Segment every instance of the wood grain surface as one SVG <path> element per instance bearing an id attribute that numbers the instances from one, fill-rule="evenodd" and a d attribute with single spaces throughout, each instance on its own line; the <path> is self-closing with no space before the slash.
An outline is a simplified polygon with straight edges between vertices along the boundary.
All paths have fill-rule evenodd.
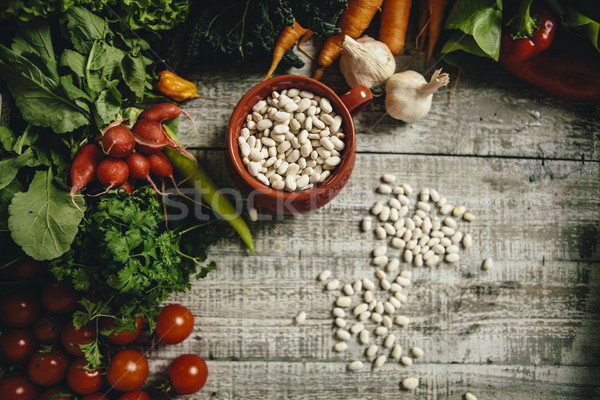
<path id="1" fill-rule="evenodd" d="M 250 222 L 257 253 L 251 256 L 234 234 L 212 249 L 210 256 L 220 267 L 195 284 L 191 292 L 170 298 L 191 308 L 197 320 L 194 334 L 180 346 L 153 348 L 149 354 L 153 370 L 162 372 L 175 355 L 190 351 L 207 358 L 210 376 L 204 389 L 189 399 L 462 399 L 467 391 L 482 399 L 600 399 L 600 168 L 598 144 L 600 137 L 600 105 L 596 103 L 570 103 L 528 87 L 495 67 L 462 77 L 450 105 L 450 86 L 436 93 L 430 115 L 415 124 L 404 124 L 385 115 L 382 96 L 355 118 L 358 153 L 355 169 L 347 186 L 331 203 L 309 214 L 281 217 L 259 209 L 259 221 Z M 405 289 L 408 299 L 397 312 L 410 318 L 409 327 L 393 326 L 393 331 L 406 356 L 414 345 L 422 348 L 425 355 L 408 368 L 390 358 L 377 370 L 354 334 L 345 353 L 333 351 L 336 340 L 332 307 L 341 290 L 327 291 L 316 277 L 327 268 L 342 285 L 367 277 L 378 283 L 371 260 L 374 247 L 387 242 L 359 229 L 374 202 L 390 198 L 375 191 L 384 172 L 392 174 L 415 189 L 434 188 L 454 205 L 463 205 L 477 217 L 474 222 L 459 221 L 459 230 L 473 235 L 473 246 L 460 251 L 460 262 L 419 268 L 401 261 L 400 270 L 412 271 L 412 285 Z M 223 161 L 224 138 L 233 105 L 200 98 L 183 104 L 200 125 L 198 138 L 189 123 L 181 122 L 180 135 L 195 148 L 199 160 L 222 188 L 235 188 Z M 235 104 L 247 90 L 262 80 L 266 65 L 204 70 L 193 76 L 203 94 Z M 347 88 L 335 65 L 326 72 L 323 81 L 341 95 Z M 401 380 L 409 375 L 421 379 L 417 390 L 403 390 Z M 379 349 L 377 355 L 386 354 L 382 337 L 373 337 L 374 322 L 365 323 Z M 346 365 L 355 359 L 365 362 L 362 371 L 349 372 Z M 294 317 L 302 310 L 308 315 L 304 324 L 294 324 Z M 490 256 L 495 265 L 485 272 L 481 262 Z M 310 62 L 304 69 L 286 72 L 311 76 Z M 238 195 L 238 206 L 247 219 L 245 199 Z M 413 68 L 430 75 L 419 57 Z M 398 56 L 398 65 L 405 65 L 412 53 Z M 387 299 L 379 286 L 372 291 L 379 300 Z M 358 321 L 347 308 L 348 328 Z M 388 256 L 400 257 L 400 251 L 389 247 Z M 411 196 L 411 216 L 417 196 Z M 353 306 L 362 300 L 355 294 Z M 400 271 L 388 274 L 392 280 Z"/>

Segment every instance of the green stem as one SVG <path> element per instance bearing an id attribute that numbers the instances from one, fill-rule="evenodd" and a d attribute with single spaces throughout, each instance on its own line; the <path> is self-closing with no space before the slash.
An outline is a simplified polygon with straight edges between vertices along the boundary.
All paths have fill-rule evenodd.
<path id="1" fill-rule="evenodd" d="M 537 16 L 531 16 L 530 9 L 533 0 L 524 0 L 521 5 L 517 14 L 511 19 L 507 25 L 508 31 L 512 39 L 514 40 L 518 39 L 531 38 L 540 27 L 540 18 Z"/>

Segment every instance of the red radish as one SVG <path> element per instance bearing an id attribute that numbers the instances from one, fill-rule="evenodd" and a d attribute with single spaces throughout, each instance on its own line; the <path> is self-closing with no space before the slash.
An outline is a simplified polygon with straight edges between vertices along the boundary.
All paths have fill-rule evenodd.
<path id="1" fill-rule="evenodd" d="M 129 176 L 133 181 L 142 179 L 146 179 L 150 183 L 157 193 L 161 193 L 152 180 L 149 175 L 150 171 L 150 163 L 147 157 L 140 153 L 133 153 L 125 159 L 129 169 Z"/>
<path id="2" fill-rule="evenodd" d="M 171 103 L 161 103 L 153 106 L 149 108 L 144 111 L 138 116 L 138 120 L 156 121 L 161 123 L 167 123 L 177 118 L 180 114 L 184 114 L 191 122 L 194 128 L 197 138 L 198 134 L 198 130 L 194 120 L 188 112 L 182 109 L 175 104 Z"/>
<path id="3" fill-rule="evenodd" d="M 110 156 L 117 158 L 122 158 L 126 157 L 132 153 L 135 146 L 135 138 L 131 130 L 124 126 L 118 125 L 120 126 L 115 126 L 107 130 L 104 134 L 102 140 L 103 151 Z"/>
<path id="4" fill-rule="evenodd" d="M 150 154 L 159 151 L 168 146 L 174 147 L 178 146 L 169 136 L 165 129 L 160 122 L 147 120 L 138 120 L 135 124 L 132 129 L 135 139 L 137 143 L 136 147 L 139 152 L 146 154 Z"/>
<path id="5" fill-rule="evenodd" d="M 126 184 L 129 173 L 129 169 L 126 162 L 121 159 L 109 158 L 102 161 L 98 166 L 96 173 L 98 179 L 108 190 L 114 187 L 119 187 Z"/>
<path id="6" fill-rule="evenodd" d="M 131 193 L 132 191 L 132 186 L 130 182 L 126 181 L 121 187 L 121 189 L 125 191 L 127 193 Z"/>
<path id="7" fill-rule="evenodd" d="M 72 199 L 75 195 L 75 193 L 82 189 L 93 180 L 96 176 L 97 167 L 104 157 L 104 155 L 100 147 L 96 144 L 87 144 L 80 149 L 74 159 L 70 169 L 70 174 L 72 185 L 70 192 Z"/>
<path id="8" fill-rule="evenodd" d="M 162 178 L 169 178 L 173 179 L 173 168 L 170 162 L 166 156 L 161 152 L 157 152 L 148 156 L 149 166 L 150 164 L 150 170 L 153 174 Z"/>
<path id="9" fill-rule="evenodd" d="M 187 116 L 191 121 L 192 117 L 185 111 L 180 108 L 175 104 L 171 103 L 161 103 L 153 106 L 149 108 L 144 111 L 138 116 L 138 120 L 142 120 L 155 121 L 162 123 L 167 123 L 175 119 L 182 113 Z"/>

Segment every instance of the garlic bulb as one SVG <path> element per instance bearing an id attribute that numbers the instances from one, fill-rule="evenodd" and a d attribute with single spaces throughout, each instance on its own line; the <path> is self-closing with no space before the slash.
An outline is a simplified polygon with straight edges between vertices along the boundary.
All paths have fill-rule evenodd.
<path id="1" fill-rule="evenodd" d="M 351 87 L 362 85 L 371 88 L 384 83 L 395 72 L 396 64 L 394 57 L 387 45 L 368 36 L 364 36 L 355 40 L 346 34 L 341 44 L 340 69 L 347 83 Z"/>
<path id="2" fill-rule="evenodd" d="M 386 112 L 393 118 L 401 120 L 405 122 L 414 122 L 426 116 L 430 110 L 432 101 L 433 93 L 441 87 L 449 84 L 449 77 L 447 73 L 441 73 L 441 69 L 434 72 L 429 83 L 426 80 L 420 73 L 410 70 L 395 74 L 388 79 L 385 88 L 386 95 L 385 102 Z"/>

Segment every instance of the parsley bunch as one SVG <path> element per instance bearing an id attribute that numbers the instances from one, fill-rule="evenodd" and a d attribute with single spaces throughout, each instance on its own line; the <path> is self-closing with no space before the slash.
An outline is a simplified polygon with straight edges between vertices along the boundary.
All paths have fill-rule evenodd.
<path id="1" fill-rule="evenodd" d="M 200 265 L 206 258 L 206 249 L 215 242 L 218 235 L 193 235 L 200 255 L 196 257 L 185 254 L 181 247 L 183 234 L 191 229 L 170 230 L 166 228 L 161 211 L 162 207 L 158 194 L 150 188 L 144 187 L 130 194 L 112 191 L 102 196 L 89 199 L 85 217 L 80 226 L 80 231 L 68 252 L 50 262 L 50 272 L 60 281 L 71 281 L 75 289 L 86 293 L 87 300 L 83 301 L 85 312 L 80 311 L 75 314 L 74 323 L 79 327 L 102 316 L 115 317 L 117 332 L 124 329 L 133 330 L 136 316 L 141 316 L 149 322 L 150 332 L 154 327 L 154 318 L 159 310 L 159 304 L 166 299 L 171 291 L 184 291 L 190 288 L 190 274 L 200 278 L 216 267 L 214 262 L 204 265 Z M 99 360 L 98 354 L 85 353 L 88 360 Z M 97 353 L 97 343 L 89 350 Z"/>

